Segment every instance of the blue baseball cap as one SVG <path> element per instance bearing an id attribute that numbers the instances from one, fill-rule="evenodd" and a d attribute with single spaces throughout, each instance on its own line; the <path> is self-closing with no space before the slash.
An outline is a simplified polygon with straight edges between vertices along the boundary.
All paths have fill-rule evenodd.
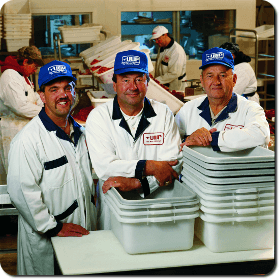
<path id="1" fill-rule="evenodd" d="M 114 73 L 117 74 L 122 74 L 128 72 L 135 72 L 148 73 L 148 59 L 146 54 L 140 51 L 134 50 L 127 50 L 129 51 L 125 51 L 117 53 L 115 60 L 114 67 Z"/>
<path id="2" fill-rule="evenodd" d="M 222 48 L 215 47 L 205 51 L 202 55 L 202 66 L 198 68 L 201 69 L 202 69 L 213 64 L 220 64 L 228 67 L 234 70 L 234 60 L 232 55 L 230 51 L 227 50 Z"/>
<path id="3" fill-rule="evenodd" d="M 62 77 L 66 77 L 70 78 L 75 82 L 76 82 L 76 78 L 72 75 L 72 71 L 70 65 L 64 62 L 54 60 L 40 68 L 38 80 L 39 87 L 57 78 Z"/>

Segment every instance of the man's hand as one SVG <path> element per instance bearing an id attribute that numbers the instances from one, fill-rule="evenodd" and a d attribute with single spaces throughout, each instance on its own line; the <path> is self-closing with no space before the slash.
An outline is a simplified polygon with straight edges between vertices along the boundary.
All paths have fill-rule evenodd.
<path id="1" fill-rule="evenodd" d="M 117 188 L 121 191 L 130 191 L 136 189 L 141 188 L 141 183 L 138 179 L 134 178 L 118 177 L 109 177 L 104 183 L 102 187 L 103 193 L 105 194 L 109 189 L 113 187 Z"/>
<path id="2" fill-rule="evenodd" d="M 75 236 L 80 237 L 84 235 L 88 235 L 89 233 L 90 232 L 81 226 L 76 224 L 70 223 L 63 223 L 62 229 L 57 235 L 57 236 L 62 237 Z"/>
<path id="3" fill-rule="evenodd" d="M 144 175 L 147 176 L 151 175 L 155 177 L 159 183 L 159 186 L 166 186 L 172 183 L 173 179 L 178 179 L 179 175 L 177 174 L 175 170 L 172 169 L 172 166 L 174 166 L 178 164 L 178 160 L 170 161 L 159 161 L 147 160 L 145 166 Z"/>
<path id="4" fill-rule="evenodd" d="M 218 130 L 215 128 L 213 128 L 209 130 L 203 127 L 194 132 L 189 136 L 187 138 L 184 143 L 180 144 L 180 151 L 182 151 L 184 145 L 185 146 L 208 146 L 211 144 L 212 138 L 211 134 Z"/>

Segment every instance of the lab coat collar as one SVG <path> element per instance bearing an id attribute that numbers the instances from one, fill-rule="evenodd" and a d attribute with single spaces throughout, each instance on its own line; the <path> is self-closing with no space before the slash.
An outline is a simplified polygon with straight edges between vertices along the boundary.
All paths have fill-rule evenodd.
<path id="1" fill-rule="evenodd" d="M 141 119 L 138 126 L 135 136 L 135 141 L 139 137 L 144 130 L 148 127 L 150 123 L 147 119 L 153 117 L 157 115 L 154 110 L 149 100 L 145 97 L 144 102 L 144 106 Z M 132 136 L 128 125 L 121 111 L 117 100 L 117 96 L 115 96 L 113 103 L 113 108 L 112 119 L 114 120 L 121 119 L 119 126 L 123 128 Z"/>
<path id="2" fill-rule="evenodd" d="M 68 135 L 58 126 L 52 121 L 46 113 L 45 110 L 45 108 L 43 107 L 39 114 L 40 115 L 38 115 L 46 129 L 50 132 L 52 131 L 56 131 L 56 136 L 61 139 L 71 142 L 71 141 Z M 74 131 L 74 145 L 77 146 L 78 141 L 80 137 L 82 134 L 81 127 L 83 127 L 76 122 L 75 122 L 71 115 L 70 117 L 69 115 L 69 122 L 70 120 L 73 125 Z"/>
<path id="3" fill-rule="evenodd" d="M 166 47 L 162 47 L 160 48 L 160 52 L 163 52 L 164 50 L 172 47 L 174 43 L 174 39 L 172 38 L 171 37 L 171 41 Z"/>
<path id="4" fill-rule="evenodd" d="M 215 121 L 215 123 L 222 121 L 228 118 L 229 117 L 229 113 L 232 113 L 237 111 L 237 95 L 234 93 L 232 93 L 232 96 L 227 106 L 226 107 L 218 117 Z M 200 114 L 201 117 L 205 119 L 205 120 L 210 126 L 212 125 L 212 121 L 210 111 L 208 98 L 206 97 L 204 101 L 202 102 L 198 108 L 198 109 L 202 110 Z"/>

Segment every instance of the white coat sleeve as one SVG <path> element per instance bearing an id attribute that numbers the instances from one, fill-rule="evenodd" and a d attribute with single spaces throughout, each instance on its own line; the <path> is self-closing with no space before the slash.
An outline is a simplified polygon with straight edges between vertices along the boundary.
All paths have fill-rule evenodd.
<path id="1" fill-rule="evenodd" d="M 159 150 L 159 152 L 157 156 L 157 161 L 167 161 L 178 160 L 178 164 L 177 165 L 172 167 L 179 175 L 181 173 L 182 165 L 182 152 L 179 152 L 181 141 L 179 131 L 177 126 L 175 122 L 173 114 L 169 111 L 166 115 L 165 122 L 165 128 L 164 135 L 165 133 L 164 143 Z M 150 192 L 151 193 L 155 191 L 159 186 L 158 182 L 154 176 L 148 176 L 147 179 L 149 184 Z"/>
<path id="2" fill-rule="evenodd" d="M 104 115 L 108 113 L 103 111 L 101 112 L 94 109 L 89 115 L 86 122 L 86 139 L 91 160 L 94 169 L 98 177 L 103 180 L 107 180 L 108 178 L 113 176 L 134 177 L 135 173 L 136 166 L 138 162 L 138 159 L 132 160 L 121 160 L 117 154 L 117 145 L 116 147 L 113 140 L 113 136 L 109 128 L 109 119 Z M 102 112 L 104 113 L 102 116 Z"/>
<path id="3" fill-rule="evenodd" d="M 237 75 L 237 80 L 235 85 L 233 89 L 234 92 L 240 95 L 242 95 L 247 87 L 248 87 L 250 80 L 250 78 L 248 74 L 244 71 L 238 70 Z"/>
<path id="4" fill-rule="evenodd" d="M 181 139 L 183 141 L 186 135 L 186 130 L 187 130 L 186 126 L 186 122 L 187 116 L 185 112 L 187 112 L 187 103 L 183 105 L 177 113 L 175 117 L 175 121 L 178 127 Z"/>
<path id="5" fill-rule="evenodd" d="M 7 189 L 13 204 L 18 210 L 21 215 L 32 228 L 35 231 L 39 233 L 46 233 L 57 228 L 57 223 L 53 215 L 49 213 L 48 209 L 43 200 L 42 192 L 39 184 L 42 174 L 43 167 L 34 149 L 30 144 L 28 144 L 19 139 L 12 142 L 9 154 L 9 164 L 7 180 Z"/>
<path id="6" fill-rule="evenodd" d="M 236 128 L 231 130 L 227 130 L 213 133 L 212 136 L 213 139 L 211 144 L 214 150 L 219 150 L 223 152 L 231 152 L 259 146 L 267 147 L 270 140 L 270 132 L 268 122 L 267 122 L 263 108 L 255 102 L 251 101 L 246 105 L 250 105 L 246 112 L 245 119 L 245 124 L 243 128 Z"/>
<path id="7" fill-rule="evenodd" d="M 185 58 L 183 57 L 186 55 L 177 51 L 175 52 L 173 52 L 172 55 L 169 60 L 168 65 L 168 69 L 166 73 L 155 78 L 162 84 L 164 84 L 169 83 L 180 76 L 181 71 L 182 72 L 184 65 Z"/>
<path id="8" fill-rule="evenodd" d="M 37 115 L 38 115 L 42 108 L 42 106 L 39 106 L 28 101 L 26 96 L 25 95 L 25 90 L 24 85 L 9 72 L 5 73 L 7 70 L 2 74 L 6 76 L 1 78 L 2 86 L 1 98 L 4 104 L 14 113 L 19 116 L 28 118 L 32 118 Z"/>

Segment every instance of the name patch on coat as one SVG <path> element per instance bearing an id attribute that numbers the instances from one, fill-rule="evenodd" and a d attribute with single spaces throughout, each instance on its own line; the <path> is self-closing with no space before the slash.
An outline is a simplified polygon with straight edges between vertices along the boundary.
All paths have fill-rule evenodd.
<path id="1" fill-rule="evenodd" d="M 143 144 L 146 145 L 163 145 L 164 141 L 164 133 L 162 132 L 157 132 L 155 133 L 144 133 L 143 136 Z"/>
<path id="2" fill-rule="evenodd" d="M 224 130 L 224 131 L 227 130 L 231 130 L 236 128 L 240 128 L 241 129 L 245 127 L 242 125 L 238 125 L 226 124 Z"/>

